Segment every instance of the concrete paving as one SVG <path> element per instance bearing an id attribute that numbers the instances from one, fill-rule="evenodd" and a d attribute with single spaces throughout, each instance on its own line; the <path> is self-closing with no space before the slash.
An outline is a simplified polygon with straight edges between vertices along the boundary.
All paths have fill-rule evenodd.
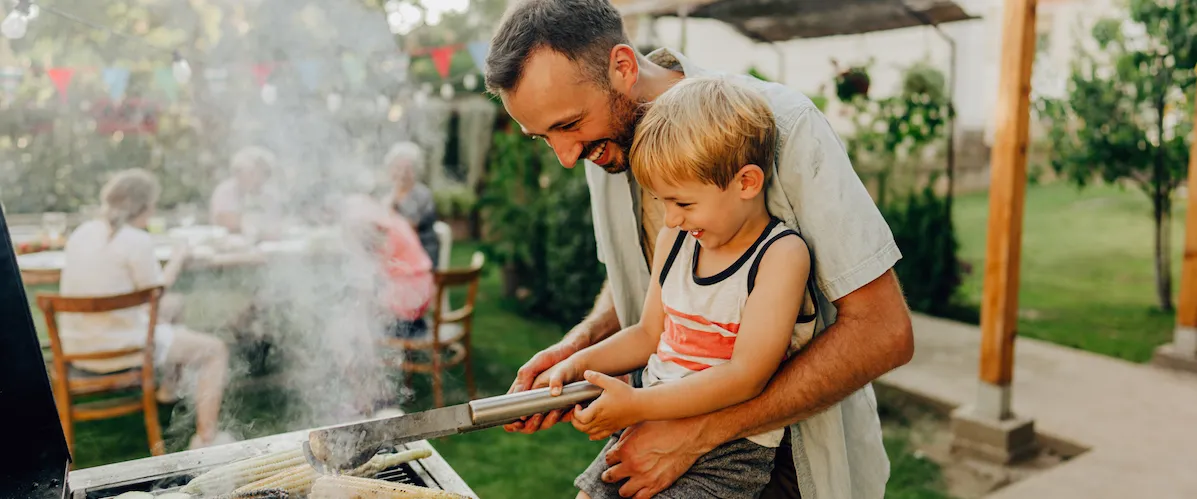
<path id="1" fill-rule="evenodd" d="M 1197 499 L 1197 375 L 1167 370 L 1020 337 L 1015 344 L 1015 368 L 1013 386 L 1013 408 L 1015 415 L 1033 418 L 1037 433 L 1083 446 L 1089 450 L 1057 466 L 995 491 L 987 497 L 998 499 L 1028 498 L 1079 499 L 1117 498 Z M 977 326 L 918 315 L 913 318 L 917 349 L 911 363 L 882 377 L 880 383 L 954 407 L 973 403 L 977 388 L 980 331 Z"/>

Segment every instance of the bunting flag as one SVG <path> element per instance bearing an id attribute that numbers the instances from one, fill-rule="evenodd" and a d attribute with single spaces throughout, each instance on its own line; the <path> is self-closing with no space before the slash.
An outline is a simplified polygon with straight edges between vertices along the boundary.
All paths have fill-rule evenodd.
<path id="1" fill-rule="evenodd" d="M 322 69 L 322 62 L 314 59 L 298 60 L 296 67 L 300 78 L 305 87 L 310 91 L 316 91 L 320 86 Z"/>
<path id="2" fill-rule="evenodd" d="M 177 102 L 178 94 L 178 83 L 174 76 L 171 67 L 159 67 L 154 70 L 154 78 L 156 86 L 164 93 L 170 102 Z"/>
<path id="3" fill-rule="evenodd" d="M 219 94 L 224 92 L 227 88 L 228 73 L 227 69 L 221 68 L 206 68 L 204 72 L 204 76 L 207 82 L 209 90 L 214 94 Z"/>
<path id="4" fill-rule="evenodd" d="M 451 65 L 452 57 L 456 49 L 456 46 L 444 46 L 435 48 L 430 51 L 430 56 L 437 70 L 441 77 L 447 79 L 449 75 Z"/>
<path id="5" fill-rule="evenodd" d="M 489 50 L 489 43 L 484 41 L 477 41 L 467 45 L 467 49 L 476 67 L 480 71 L 485 71 L 485 63 Z"/>
<path id="6" fill-rule="evenodd" d="M 61 103 L 66 104 L 68 97 L 68 89 L 74 74 L 74 69 L 57 67 L 59 68 L 48 68 L 46 72 L 58 92 Z"/>
<path id="7" fill-rule="evenodd" d="M 125 68 L 114 67 L 104 68 L 102 74 L 103 80 L 108 89 L 111 100 L 118 101 L 122 99 L 126 91 L 130 75 L 130 71 Z"/>
<path id="8" fill-rule="evenodd" d="M 274 69 L 274 63 L 259 63 L 253 65 L 252 70 L 255 82 L 259 88 L 265 85 L 268 81 Z"/>
<path id="9" fill-rule="evenodd" d="M 345 53 L 341 60 L 342 68 L 348 81 L 354 86 L 358 86 L 364 82 L 366 77 L 366 70 L 365 63 L 355 55 L 350 53 Z"/>

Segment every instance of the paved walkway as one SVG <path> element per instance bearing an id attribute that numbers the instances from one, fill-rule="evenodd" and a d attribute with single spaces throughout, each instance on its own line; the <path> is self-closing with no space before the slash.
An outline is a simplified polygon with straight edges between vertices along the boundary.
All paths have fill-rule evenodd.
<path id="1" fill-rule="evenodd" d="M 1197 376 L 1143 365 L 1020 337 L 1016 342 L 1013 405 L 1014 413 L 1034 418 L 1037 432 L 1075 443 L 1091 450 L 1057 466 L 1000 489 L 989 496 L 995 499 L 1032 498 L 1070 499 L 1197 498 Z M 881 383 L 956 406 L 973 403 L 976 391 L 980 332 L 977 326 L 915 315 L 916 353 L 911 363 L 883 377 Z"/>

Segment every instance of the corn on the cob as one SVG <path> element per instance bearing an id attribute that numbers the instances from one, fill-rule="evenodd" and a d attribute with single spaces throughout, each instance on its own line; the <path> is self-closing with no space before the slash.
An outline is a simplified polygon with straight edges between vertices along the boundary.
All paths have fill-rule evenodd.
<path id="1" fill-rule="evenodd" d="M 280 489 L 292 494 L 305 495 L 309 493 L 313 484 L 320 474 L 305 462 L 279 472 L 275 474 L 237 488 L 234 492 L 247 492 L 264 489 Z M 345 473 L 352 476 L 372 476 L 382 471 L 408 461 L 429 457 L 432 452 L 427 449 L 414 449 L 395 453 L 377 455 L 365 464 Z"/>
<path id="2" fill-rule="evenodd" d="M 291 496 L 285 491 L 277 489 L 267 489 L 254 491 L 238 493 L 232 493 L 225 495 L 218 496 L 211 499 L 290 499 Z"/>
<path id="3" fill-rule="evenodd" d="M 315 481 L 321 475 L 306 462 L 257 481 L 239 487 L 233 492 L 240 493 L 268 489 L 277 489 L 285 491 L 289 494 L 303 496 L 307 495 Z"/>
<path id="4" fill-rule="evenodd" d="M 445 491 L 406 484 L 388 482 L 381 480 L 341 475 L 341 476 L 326 475 L 319 477 L 313 487 L 310 499 L 468 499 L 467 496 Z"/>
<path id="5" fill-rule="evenodd" d="M 430 457 L 432 453 L 430 449 L 411 449 L 393 453 L 376 455 L 365 464 L 345 474 L 361 477 L 370 477 L 390 468 L 394 467 L 406 462 Z"/>
<path id="6" fill-rule="evenodd" d="M 270 476 L 280 471 L 297 465 L 306 463 L 302 449 L 297 449 L 271 453 L 256 457 L 226 464 L 208 471 L 196 477 L 179 490 L 185 493 L 202 496 L 223 494 L 234 490 L 241 486 Z"/>

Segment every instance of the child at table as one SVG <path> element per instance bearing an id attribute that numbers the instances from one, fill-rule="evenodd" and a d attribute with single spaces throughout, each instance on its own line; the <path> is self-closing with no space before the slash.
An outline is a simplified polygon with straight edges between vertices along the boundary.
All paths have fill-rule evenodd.
<path id="1" fill-rule="evenodd" d="M 636 181 L 664 203 L 666 227 L 657 238 L 650 286 L 641 322 L 570 357 L 549 372 L 551 390 L 557 391 L 564 383 L 583 378 L 605 389 L 603 394 L 586 408 L 575 408 L 572 424 L 595 440 L 606 438 L 642 421 L 684 418 L 711 412 L 751 399 L 762 391 L 782 361 L 808 340 L 813 332 L 816 306 L 807 292 L 810 267 L 809 251 L 802 238 L 767 213 L 764 190 L 771 176 L 776 140 L 774 121 L 767 102 L 753 90 L 725 79 L 685 78 L 653 102 L 636 130 L 629 158 Z M 702 457 L 662 495 L 670 497 L 756 498 L 770 479 L 776 449 L 785 429 L 779 429 L 724 444 Z M 613 438 L 575 482 L 581 498 L 619 498 L 619 486 L 600 479 L 608 468 L 604 456 L 615 442 Z M 643 388 L 636 389 L 610 376 L 643 368 Z"/>

